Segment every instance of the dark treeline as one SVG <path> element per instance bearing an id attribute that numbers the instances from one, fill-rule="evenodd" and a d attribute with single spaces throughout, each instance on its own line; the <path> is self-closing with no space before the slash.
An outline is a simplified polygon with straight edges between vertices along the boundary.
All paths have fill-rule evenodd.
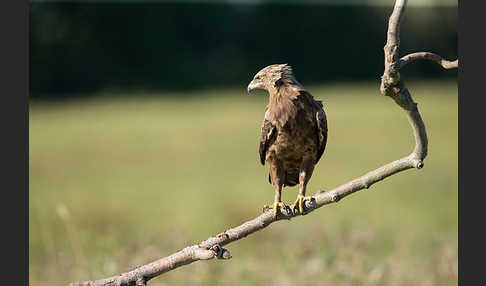
<path id="1" fill-rule="evenodd" d="M 77 93 L 87 93 L 105 89 L 151 89 L 174 90 L 246 85 L 254 74 L 261 68 L 272 63 L 290 63 L 294 68 L 295 74 L 303 84 L 322 83 L 339 80 L 379 80 L 383 70 L 383 49 L 388 18 L 392 7 L 371 7 L 311 5 L 241 5 L 217 4 L 132 4 L 30 3 L 30 92 L 32 97 L 65 97 Z M 433 51 L 449 59 L 457 58 L 457 8 L 431 7 L 409 7 L 406 12 L 401 31 L 401 52 Z M 457 71 L 444 71 L 432 63 L 420 62 L 406 68 L 407 77 L 456 77 Z"/>

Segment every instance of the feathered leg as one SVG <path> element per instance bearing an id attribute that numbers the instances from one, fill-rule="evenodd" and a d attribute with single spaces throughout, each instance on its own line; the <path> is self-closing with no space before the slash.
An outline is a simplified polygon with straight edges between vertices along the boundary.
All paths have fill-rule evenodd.
<path id="1" fill-rule="evenodd" d="M 287 206 L 281 201 L 281 197 L 282 185 L 277 185 L 276 188 L 275 193 L 274 204 L 269 206 L 270 205 L 265 205 L 264 208 L 271 208 L 273 209 L 274 217 L 277 217 L 278 213 L 278 212 L 282 206 L 283 207 L 286 208 Z"/>
<path id="2" fill-rule="evenodd" d="M 271 156 L 268 161 L 270 168 L 270 176 L 272 185 L 275 187 L 275 194 L 274 201 L 273 205 L 264 205 L 263 209 L 271 208 L 273 209 L 274 217 L 277 217 L 279 211 L 281 207 L 288 208 L 281 200 L 281 194 L 283 187 L 284 177 L 285 175 L 282 168 L 281 162 L 277 159 Z"/>
<path id="3" fill-rule="evenodd" d="M 299 173 L 299 193 L 296 200 L 293 204 L 293 208 L 294 212 L 298 209 L 299 212 L 302 216 L 304 213 L 304 204 L 305 200 L 309 200 L 312 198 L 309 196 L 305 196 L 307 184 L 311 177 L 313 172 L 314 166 L 314 164 L 309 160 L 305 160 L 302 165 L 301 169 Z"/>

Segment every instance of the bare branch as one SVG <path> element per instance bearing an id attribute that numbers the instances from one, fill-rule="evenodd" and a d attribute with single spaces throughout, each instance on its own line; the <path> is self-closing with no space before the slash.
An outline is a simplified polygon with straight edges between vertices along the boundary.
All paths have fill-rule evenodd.
<path id="1" fill-rule="evenodd" d="M 427 154 L 427 137 L 425 127 L 417 107 L 403 81 L 400 77 L 399 70 L 406 63 L 421 57 L 405 57 L 405 63 L 398 58 L 399 36 L 400 23 L 407 1 L 403 0 L 397 0 L 389 20 L 387 42 L 384 48 L 385 54 L 385 68 L 380 87 L 381 93 L 392 98 L 405 112 L 412 127 L 415 143 L 415 147 L 411 154 L 369 172 L 364 175 L 326 192 L 321 190 L 315 194 L 310 201 L 305 201 L 305 215 L 325 205 L 336 202 L 353 193 L 368 188 L 374 184 L 390 176 L 402 171 L 413 168 L 421 169 L 424 165 L 423 161 Z M 282 209 L 278 217 L 274 218 L 273 211 L 269 210 L 257 217 L 238 226 L 225 231 L 194 245 L 185 248 L 173 254 L 116 276 L 100 280 L 77 282 L 71 283 L 71 286 L 85 286 L 146 285 L 147 281 L 155 277 L 184 265 L 200 260 L 205 260 L 214 258 L 225 259 L 231 258 L 231 254 L 223 246 L 238 240 L 267 227 L 275 221 L 292 218 L 300 215 L 297 210 Z"/>
<path id="2" fill-rule="evenodd" d="M 387 42 L 384 48 L 385 64 L 384 72 L 381 83 L 380 90 L 383 95 L 393 98 L 397 104 L 405 110 L 409 121 L 412 126 L 416 143 L 414 151 L 410 155 L 415 162 L 415 167 L 419 168 L 423 167 L 423 161 L 427 154 L 427 146 L 428 142 L 424 123 L 417 108 L 417 104 L 413 100 L 404 82 L 399 73 L 400 65 L 400 61 L 398 57 L 400 23 L 408 0 L 397 0 L 389 20 L 387 38 Z"/>
<path id="3" fill-rule="evenodd" d="M 137 281 L 142 277 L 145 281 L 182 266 L 200 260 L 206 260 L 216 257 L 228 260 L 231 256 L 228 251 L 220 246 L 243 238 L 270 225 L 272 223 L 279 220 L 288 220 L 296 216 L 300 217 L 299 213 L 282 209 L 281 213 L 276 220 L 273 215 L 273 211 L 267 211 L 256 218 L 246 222 L 238 226 L 227 230 L 195 245 L 185 248 L 171 255 L 117 276 L 112 277 L 100 280 L 79 282 L 71 283 L 71 286 L 95 286 L 136 285 Z M 417 164 L 413 156 L 408 156 L 390 163 L 353 180 L 334 189 L 328 192 L 320 191 L 312 197 L 311 201 L 305 201 L 305 215 L 327 204 L 337 202 L 341 199 L 357 191 L 368 188 L 373 184 L 401 171 L 416 167 Z"/>
<path id="4" fill-rule="evenodd" d="M 417 52 L 405 56 L 400 59 L 400 68 L 402 68 L 407 64 L 416 60 L 421 59 L 425 59 L 433 61 L 440 65 L 445 69 L 449 69 L 458 68 L 458 60 L 453 61 L 449 61 L 444 59 L 440 56 L 436 54 L 428 52 Z"/>

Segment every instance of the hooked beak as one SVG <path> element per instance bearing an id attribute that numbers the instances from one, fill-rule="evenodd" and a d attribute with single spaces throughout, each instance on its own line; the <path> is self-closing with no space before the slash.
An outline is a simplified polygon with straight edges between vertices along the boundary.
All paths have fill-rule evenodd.
<path id="1" fill-rule="evenodd" d="M 263 82 L 261 80 L 253 79 L 249 84 L 247 88 L 248 94 L 253 90 L 256 89 L 263 89 Z"/>

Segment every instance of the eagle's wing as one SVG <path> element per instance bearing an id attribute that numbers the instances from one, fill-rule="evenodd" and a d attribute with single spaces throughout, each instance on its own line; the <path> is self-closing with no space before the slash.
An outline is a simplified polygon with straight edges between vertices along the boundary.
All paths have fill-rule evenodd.
<path id="1" fill-rule="evenodd" d="M 317 164 L 317 163 L 320 159 L 325 149 L 327 141 L 327 134 L 328 130 L 327 125 L 327 120 L 326 115 L 324 111 L 323 106 L 321 101 L 317 101 L 317 102 L 319 106 L 318 110 L 316 113 L 317 128 L 318 144 L 318 151 L 315 163 Z"/>
<path id="2" fill-rule="evenodd" d="M 259 142 L 259 151 L 261 164 L 264 165 L 266 157 L 266 153 L 269 147 L 275 140 L 277 133 L 276 127 L 267 119 L 269 112 L 267 108 L 265 115 L 262 126 L 261 125 L 261 130 Z"/>

